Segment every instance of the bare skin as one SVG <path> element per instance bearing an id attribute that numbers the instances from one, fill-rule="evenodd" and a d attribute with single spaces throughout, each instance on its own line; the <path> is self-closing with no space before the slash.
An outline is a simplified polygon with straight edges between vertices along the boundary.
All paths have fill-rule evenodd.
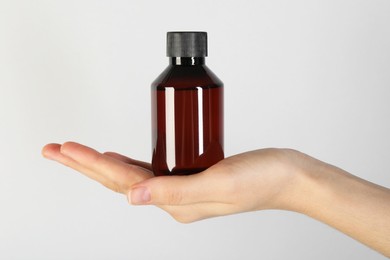
<path id="1" fill-rule="evenodd" d="M 166 211 L 179 222 L 188 223 L 207 218 L 257 210 L 272 209 L 289 210 L 304 214 L 327 224 L 335 228 L 390 258 L 390 189 L 374 184 L 350 174 L 338 168 L 291 149 L 263 149 L 236 155 L 225 159 L 201 173 L 188 176 L 176 176 L 154 177 L 149 163 L 138 161 L 113 152 L 100 153 L 93 149 L 74 142 L 68 142 L 63 144 L 47 144 L 42 151 L 43 156 L 72 168 L 97 181 L 113 191 L 125 194 L 132 205 L 155 205 Z"/>

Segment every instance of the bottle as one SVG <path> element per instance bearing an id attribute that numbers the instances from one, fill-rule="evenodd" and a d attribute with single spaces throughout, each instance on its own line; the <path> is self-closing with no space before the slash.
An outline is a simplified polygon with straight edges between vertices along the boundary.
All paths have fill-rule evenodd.
<path id="1" fill-rule="evenodd" d="M 152 167 L 155 176 L 170 175 L 187 175 L 201 172 L 224 158 L 223 143 L 224 138 L 223 119 L 223 83 L 205 64 L 205 58 L 207 54 L 207 32 L 167 32 L 167 55 L 170 61 L 168 66 L 152 84 L 151 88 L 152 110 Z"/>

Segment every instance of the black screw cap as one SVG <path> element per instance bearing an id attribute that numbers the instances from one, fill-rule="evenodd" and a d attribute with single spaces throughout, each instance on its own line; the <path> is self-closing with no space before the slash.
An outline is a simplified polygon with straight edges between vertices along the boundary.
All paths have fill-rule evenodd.
<path id="1" fill-rule="evenodd" d="M 207 57 L 207 32 L 197 32 L 190 31 L 186 32 L 167 32 L 167 57 Z"/>

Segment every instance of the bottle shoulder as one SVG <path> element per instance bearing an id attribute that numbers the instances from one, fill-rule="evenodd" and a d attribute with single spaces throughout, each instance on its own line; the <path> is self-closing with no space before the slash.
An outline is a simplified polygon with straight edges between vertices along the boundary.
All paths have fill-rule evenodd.
<path id="1" fill-rule="evenodd" d="M 168 87 L 181 88 L 190 88 L 202 86 L 209 87 L 222 87 L 223 83 L 206 65 L 186 66 L 176 66 L 170 65 L 152 82 L 152 88 L 164 88 Z"/>
<path id="2" fill-rule="evenodd" d="M 224 86 L 223 85 L 223 83 L 221 79 L 219 79 L 219 77 L 209 68 L 205 65 L 204 64 L 204 69 L 210 79 L 216 83 L 218 85 Z"/>

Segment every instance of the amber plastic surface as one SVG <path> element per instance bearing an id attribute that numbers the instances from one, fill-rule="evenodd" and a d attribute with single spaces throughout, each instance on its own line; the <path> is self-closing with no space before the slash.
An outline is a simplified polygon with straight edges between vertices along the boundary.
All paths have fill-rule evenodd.
<path id="1" fill-rule="evenodd" d="M 223 84 L 204 63 L 204 58 L 181 58 L 180 64 L 172 57 L 171 63 L 165 70 L 152 84 L 151 90 L 152 100 L 152 146 L 153 150 L 152 161 L 153 172 L 156 176 L 167 175 L 186 175 L 201 172 L 224 158 L 223 145 L 224 134 L 223 129 Z"/>

